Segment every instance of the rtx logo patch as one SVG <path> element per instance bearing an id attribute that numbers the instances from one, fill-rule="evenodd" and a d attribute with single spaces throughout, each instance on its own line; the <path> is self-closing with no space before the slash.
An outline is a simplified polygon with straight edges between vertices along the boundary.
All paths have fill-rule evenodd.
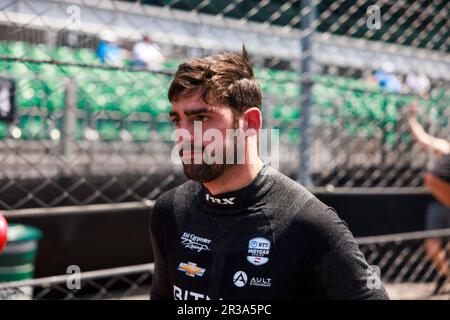
<path id="1" fill-rule="evenodd" d="M 194 278 L 197 276 L 200 277 L 202 277 L 206 270 L 206 269 L 198 267 L 196 263 L 188 262 L 187 264 L 182 262 L 179 265 L 177 270 L 180 271 L 184 272 L 187 276 Z"/>
<path id="2" fill-rule="evenodd" d="M 236 199 L 235 197 L 227 198 L 217 198 L 213 197 L 208 194 L 206 194 L 206 200 L 210 202 L 215 204 L 226 205 L 231 205 L 235 204 L 234 201 Z"/>
<path id="3" fill-rule="evenodd" d="M 248 252 L 247 261 L 254 265 L 259 266 L 264 264 L 270 261 L 268 257 L 270 252 L 271 242 L 267 239 L 260 237 L 250 239 L 248 247 Z"/>

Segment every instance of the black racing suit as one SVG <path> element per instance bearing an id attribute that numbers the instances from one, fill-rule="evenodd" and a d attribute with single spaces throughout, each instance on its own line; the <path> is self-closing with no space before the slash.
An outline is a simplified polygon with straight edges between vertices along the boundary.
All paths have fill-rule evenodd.
<path id="1" fill-rule="evenodd" d="M 156 202 L 151 219 L 151 236 L 155 262 L 155 267 L 150 295 L 152 299 L 369 299 L 388 299 L 387 294 L 373 268 L 368 265 L 346 225 L 337 215 L 335 211 L 324 204 L 303 187 L 266 164 L 251 184 L 241 189 L 213 196 L 201 183 L 190 181 L 163 194 Z"/>

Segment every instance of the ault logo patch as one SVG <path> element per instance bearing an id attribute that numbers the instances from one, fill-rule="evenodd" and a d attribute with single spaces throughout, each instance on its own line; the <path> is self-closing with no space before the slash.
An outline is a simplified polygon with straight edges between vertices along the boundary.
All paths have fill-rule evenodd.
<path id="1" fill-rule="evenodd" d="M 271 242 L 265 238 L 259 237 L 249 240 L 247 261 L 256 266 L 263 265 L 269 261 L 268 257 L 270 252 Z"/>
<path id="2" fill-rule="evenodd" d="M 196 263 L 188 262 L 187 264 L 182 262 L 179 265 L 177 270 L 184 272 L 186 275 L 195 278 L 195 276 L 197 276 L 202 277 L 206 269 L 198 267 Z"/>
<path id="3" fill-rule="evenodd" d="M 234 283 L 236 287 L 243 287 L 247 285 L 249 278 L 247 274 L 243 271 L 239 271 L 234 274 L 233 279 L 233 283 Z M 249 283 L 250 286 L 265 287 L 270 288 L 272 284 L 271 282 L 272 278 L 253 277 L 252 278 Z"/>
<path id="4" fill-rule="evenodd" d="M 235 273 L 233 277 L 233 281 L 236 287 L 243 287 L 247 284 L 248 278 L 247 274 L 243 271 L 239 271 Z"/>

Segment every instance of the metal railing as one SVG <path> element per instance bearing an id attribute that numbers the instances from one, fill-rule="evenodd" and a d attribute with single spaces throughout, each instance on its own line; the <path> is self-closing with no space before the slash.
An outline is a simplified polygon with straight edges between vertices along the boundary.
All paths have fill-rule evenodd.
<path id="1" fill-rule="evenodd" d="M 74 275 L 70 274 L 4 283 L 0 283 L 0 300 L 5 299 L 32 299 L 36 300 L 49 299 L 71 300 L 76 299 L 149 299 L 149 283 L 154 267 L 153 263 L 147 264 L 102 270 L 83 272 L 76 276 L 80 279 L 80 284 L 74 283 Z"/>
<path id="2" fill-rule="evenodd" d="M 423 231 L 357 238 L 356 241 L 371 266 L 375 266 L 379 268 L 382 281 L 392 299 L 450 299 L 450 284 L 448 280 L 440 292 L 433 293 L 439 279 L 438 268 L 434 263 L 425 244 L 430 240 L 441 241 L 441 249 L 445 255 L 446 263 L 450 265 L 450 228 L 441 230 Z M 69 289 L 74 283 L 74 273 L 57 276 L 20 281 L 0 283 L 0 297 L 11 299 L 148 299 L 154 263 L 141 265 L 101 270 L 84 272 L 75 275 L 80 282 L 78 288 Z"/>

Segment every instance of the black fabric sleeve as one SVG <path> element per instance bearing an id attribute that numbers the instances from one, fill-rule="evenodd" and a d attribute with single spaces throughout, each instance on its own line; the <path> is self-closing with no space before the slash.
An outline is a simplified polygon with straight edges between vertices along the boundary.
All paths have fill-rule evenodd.
<path id="1" fill-rule="evenodd" d="M 328 207 L 324 209 L 322 205 L 317 205 L 312 201 L 305 205 L 311 207 L 305 211 L 309 212 L 308 227 L 311 263 L 310 266 L 316 288 L 320 298 L 343 300 L 389 299 L 388 295 L 382 284 L 380 279 L 372 266 L 369 266 L 365 259 L 347 225 L 337 214 L 332 208 Z"/>
<path id="2" fill-rule="evenodd" d="M 156 202 L 151 215 L 150 224 L 150 235 L 154 258 L 154 270 L 150 292 L 150 300 L 168 300 L 172 299 L 172 290 L 169 279 L 167 259 L 167 223 L 166 223 L 168 212 L 164 205 L 164 201 L 160 198 Z"/>

